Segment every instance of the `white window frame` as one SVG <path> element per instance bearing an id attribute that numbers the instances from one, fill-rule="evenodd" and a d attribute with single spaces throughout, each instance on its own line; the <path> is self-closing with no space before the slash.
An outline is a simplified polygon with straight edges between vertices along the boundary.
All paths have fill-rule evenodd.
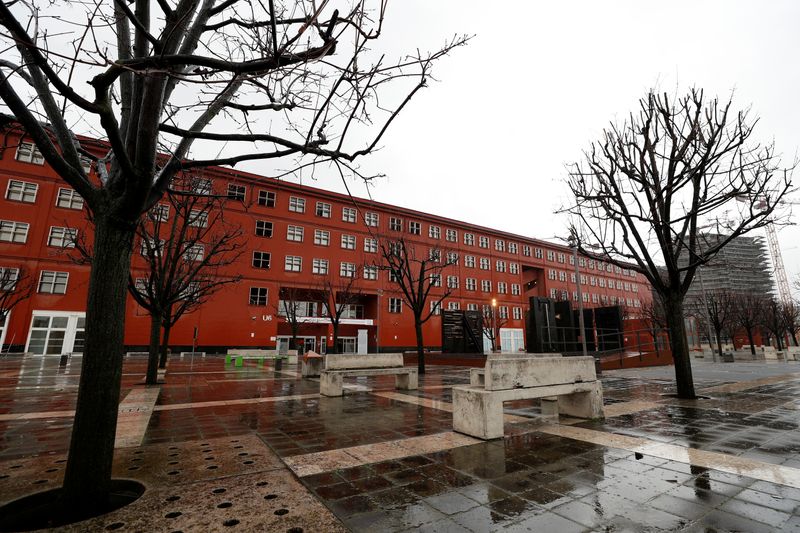
<path id="1" fill-rule="evenodd" d="M 13 179 L 9 179 L 7 186 L 7 189 L 5 197 L 7 200 L 16 201 L 24 203 L 35 203 L 38 193 L 39 185 L 36 183 Z M 16 190 L 12 190 L 13 187 Z"/>
<path id="2" fill-rule="evenodd" d="M 429 227 L 429 238 L 436 239 L 438 239 L 437 240 L 441 238 L 441 229 L 439 226 L 431 225 Z"/>
<path id="3" fill-rule="evenodd" d="M 286 255 L 284 262 L 284 271 L 289 272 L 302 272 L 302 256 Z"/>
<path id="4" fill-rule="evenodd" d="M 471 233 L 464 233 L 463 235 L 464 241 L 464 245 L 470 246 L 474 246 L 475 242 L 475 235 Z"/>
<path id="5" fill-rule="evenodd" d="M 464 258 L 464 266 L 470 268 L 475 268 L 475 256 L 471 255 L 465 255 Z"/>
<path id="6" fill-rule="evenodd" d="M 356 223 L 357 219 L 357 209 L 350 207 L 342 207 L 342 221 L 349 223 Z"/>
<path id="7" fill-rule="evenodd" d="M 451 229 L 446 229 L 445 236 L 445 240 L 446 240 L 450 242 L 457 242 L 458 240 L 458 234 L 457 230 Z"/>
<path id="8" fill-rule="evenodd" d="M 67 209 L 82 210 L 84 206 L 84 199 L 75 190 L 61 187 L 63 188 L 59 188 L 58 194 L 56 198 L 56 206 Z"/>
<path id="9" fill-rule="evenodd" d="M 364 216 L 366 226 L 374 227 L 378 227 L 379 223 L 379 214 L 374 212 L 366 212 Z"/>
<path id="10" fill-rule="evenodd" d="M 421 235 L 421 223 L 416 221 L 408 221 L 408 233 L 414 235 Z"/>
<path id="11" fill-rule="evenodd" d="M 318 201 L 317 200 L 315 208 L 315 212 L 316 216 L 324 218 L 331 218 L 332 210 L 332 205 L 329 203 Z"/>
<path id="12" fill-rule="evenodd" d="M 364 253 L 377 253 L 378 249 L 378 243 L 377 239 L 366 237 L 364 240 Z"/>
<path id="13" fill-rule="evenodd" d="M 378 280 L 378 267 L 373 265 L 365 265 L 363 268 L 363 279 L 368 280 Z"/>
<path id="14" fill-rule="evenodd" d="M 253 268 L 264 269 L 270 269 L 271 265 L 271 254 L 272 253 L 258 250 L 254 250 L 252 256 L 251 265 Z M 266 266 L 263 265 L 266 261 Z"/>
<path id="15" fill-rule="evenodd" d="M 245 201 L 246 197 L 247 188 L 245 185 L 234 183 L 227 183 L 227 193 L 226 195 L 228 199 L 238 200 L 241 201 Z"/>
<path id="16" fill-rule="evenodd" d="M 30 227 L 30 224 L 25 222 L 12 221 L 8 220 L 0 220 L 0 242 L 21 243 L 26 243 Z M 5 231 L 10 235 L 8 239 L 1 238 Z"/>
<path id="17" fill-rule="evenodd" d="M 277 202 L 277 192 L 261 189 L 258 194 L 258 205 L 263 207 L 274 208 Z"/>
<path id="18" fill-rule="evenodd" d="M 291 212 L 301 213 L 305 213 L 306 202 L 305 198 L 294 196 L 290 196 L 288 210 Z"/>
<path id="19" fill-rule="evenodd" d="M 314 240 L 314 244 L 320 246 L 330 246 L 330 232 L 326 230 L 315 229 Z"/>
<path id="20" fill-rule="evenodd" d="M 264 307 L 268 305 L 268 301 L 269 289 L 266 287 L 250 287 L 248 297 L 248 305 L 253 306 Z M 263 303 L 260 302 L 263 297 Z"/>
<path id="21" fill-rule="evenodd" d="M 188 261 L 193 261 L 198 262 L 204 259 L 205 250 L 205 246 L 201 244 L 195 244 L 187 248 L 184 252 L 184 258 Z"/>
<path id="22" fill-rule="evenodd" d="M 402 313 L 403 303 L 402 298 L 390 297 L 388 299 L 388 312 L 394 314 L 398 314 Z"/>
<path id="23" fill-rule="evenodd" d="M 341 236 L 340 245 L 342 249 L 355 250 L 357 241 L 356 236 L 347 234 L 342 234 Z"/>
<path id="24" fill-rule="evenodd" d="M 314 258 L 312 262 L 312 274 L 327 275 L 329 271 L 329 261 L 326 259 Z"/>
<path id="25" fill-rule="evenodd" d="M 61 248 L 73 248 L 77 239 L 78 230 L 74 228 L 55 226 L 51 226 L 49 232 L 47 242 L 49 246 Z"/>
<path id="26" fill-rule="evenodd" d="M 274 230 L 274 226 L 271 221 L 263 220 L 256 220 L 255 229 L 255 235 L 260 237 L 267 238 L 272 238 Z M 261 224 L 261 231 L 268 234 L 259 235 L 259 224 Z"/>
<path id="27" fill-rule="evenodd" d="M 69 272 L 44 270 L 40 272 L 40 277 L 37 286 L 37 292 L 44 294 L 66 294 L 69 280 Z M 56 288 L 61 285 L 63 285 L 63 291 L 57 291 Z M 52 279 L 45 281 L 46 274 L 49 278 L 52 274 Z M 50 290 L 42 290 L 48 285 Z M 59 282 L 59 280 L 63 280 L 63 282 Z"/>
<path id="28" fill-rule="evenodd" d="M 303 242 L 304 238 L 304 227 L 297 225 L 287 225 L 287 232 L 286 237 L 287 241 L 296 242 Z"/>
<path id="29" fill-rule="evenodd" d="M 45 160 L 37 146 L 31 142 L 21 142 L 17 147 L 15 158 L 18 161 L 40 165 L 44 164 Z"/>
<path id="30" fill-rule="evenodd" d="M 340 262 L 340 277 L 351 278 L 355 277 L 356 273 L 356 264 L 349 262 Z"/>

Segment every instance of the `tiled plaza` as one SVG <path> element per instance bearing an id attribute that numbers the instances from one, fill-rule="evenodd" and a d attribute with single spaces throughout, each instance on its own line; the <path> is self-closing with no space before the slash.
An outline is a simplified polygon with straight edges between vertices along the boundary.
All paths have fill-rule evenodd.
<path id="1" fill-rule="evenodd" d="M 76 531 L 270 531 L 298 533 L 316 531 L 594 531 L 800 531 L 800 363 L 695 363 L 696 390 L 706 399 L 691 401 L 675 399 L 671 367 L 604 372 L 605 420 L 548 420 L 538 417 L 538 400 L 505 404 L 506 439 L 486 442 L 452 432 L 451 385 L 469 383 L 468 367 L 430 365 L 417 391 L 396 391 L 392 377 L 350 379 L 342 398 L 319 397 L 319 380 L 300 378 L 297 367 L 226 366 L 222 357 L 171 360 L 163 385 L 147 388 L 142 385 L 145 358 L 125 359 L 114 477 L 138 479 L 148 488 L 143 497 L 126 508 L 65 529 Z M 59 484 L 62 476 L 79 376 L 80 358 L 61 366 L 58 359 L 0 357 L 0 501 L 4 503 Z"/>

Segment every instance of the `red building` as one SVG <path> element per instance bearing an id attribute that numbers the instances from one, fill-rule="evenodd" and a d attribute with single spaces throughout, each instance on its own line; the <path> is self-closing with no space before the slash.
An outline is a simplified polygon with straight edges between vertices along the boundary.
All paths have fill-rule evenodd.
<path id="1" fill-rule="evenodd" d="M 449 286 L 452 293 L 442 304 L 445 309 L 481 310 L 496 298 L 502 348 L 513 352 L 524 347 L 525 319 L 531 297 L 577 301 L 576 271 L 571 250 L 564 246 L 425 213 L 224 168 L 210 168 L 198 175 L 215 191 L 244 201 L 226 202 L 226 219 L 240 225 L 247 236 L 244 252 L 229 273 L 243 276 L 240 283 L 228 286 L 197 311 L 187 315 L 175 326 L 170 340 L 174 350 L 191 345 L 196 330 L 199 349 L 215 352 L 231 347 L 273 347 L 288 340 L 290 327 L 277 312 L 281 291 L 291 287 L 314 289 L 324 276 L 348 276 L 355 272 L 361 296 L 347 311 L 340 330 L 340 351 L 395 351 L 415 346 L 414 321 L 387 271 L 371 268 L 381 264 L 379 240 L 403 237 L 421 256 L 433 249 L 458 256 L 458 263 L 442 271 L 442 292 Z M 0 165 L 0 269 L 19 269 L 31 276 L 35 285 L 31 296 L 13 308 L 0 330 L 0 342 L 5 350 L 49 354 L 81 352 L 89 266 L 74 263 L 62 248 L 75 232 L 87 227 L 82 199 L 46 165 L 35 147 L 8 129 Z M 650 289 L 642 275 L 590 258 L 580 257 L 579 266 L 585 308 L 621 305 L 632 315 L 650 298 Z M 319 349 L 332 341 L 331 326 L 317 302 L 308 301 L 300 333 L 309 348 Z M 136 351 L 148 343 L 149 319 L 146 311 L 129 298 L 126 320 L 126 345 Z M 441 346 L 441 318 L 435 315 L 424 327 L 425 345 L 433 349 Z M 134 276 L 146 266 L 136 251 L 133 260 Z"/>

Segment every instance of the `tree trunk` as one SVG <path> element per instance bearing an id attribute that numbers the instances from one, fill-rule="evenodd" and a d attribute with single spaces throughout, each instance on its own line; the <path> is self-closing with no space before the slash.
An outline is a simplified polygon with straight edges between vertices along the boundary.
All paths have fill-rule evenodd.
<path id="1" fill-rule="evenodd" d="M 721 333 L 721 329 L 714 332 L 716 333 L 718 352 L 718 354 L 721 361 L 723 356 L 722 342 Z"/>
<path id="2" fill-rule="evenodd" d="M 164 369 L 166 368 L 166 366 L 169 350 L 169 338 L 172 326 L 165 324 L 163 327 L 163 339 L 161 345 L 161 351 L 159 363 L 159 368 Z"/>
<path id="3" fill-rule="evenodd" d="M 333 337 L 332 341 L 332 345 L 328 352 L 328 353 L 337 354 L 338 352 L 338 323 L 332 323 Z"/>
<path id="4" fill-rule="evenodd" d="M 145 381 L 146 385 L 157 385 L 157 372 L 159 361 L 159 354 L 161 327 L 163 319 L 161 310 L 150 310 L 151 320 L 151 325 L 149 346 L 148 361 Z"/>
<path id="5" fill-rule="evenodd" d="M 795 331 L 790 331 L 791 338 L 793 342 L 794 346 L 798 346 L 798 342 Z"/>
<path id="6" fill-rule="evenodd" d="M 130 270 L 132 244 L 135 232 L 134 224 L 127 225 L 102 213 L 95 213 L 95 236 L 86 310 L 85 348 L 82 361 L 79 387 L 68 458 L 63 484 L 62 503 L 77 512 L 94 509 L 106 503 L 109 498 L 123 359 L 124 337 L 124 323 L 128 278 Z"/>
<path id="7" fill-rule="evenodd" d="M 418 374 L 425 374 L 424 346 L 423 339 L 422 323 L 417 319 L 415 319 L 415 328 L 417 345 L 418 367 Z"/>
<path id="8" fill-rule="evenodd" d="M 696 397 L 694 386 L 687 338 L 685 328 L 683 308 L 683 295 L 677 294 L 670 294 L 663 298 L 670 337 L 670 343 L 675 367 L 677 394 L 679 398 L 692 399 Z"/>
<path id="9" fill-rule="evenodd" d="M 751 354 L 755 357 L 756 353 L 754 342 L 754 339 L 752 331 L 752 328 L 746 328 L 748 339 L 750 343 Z"/>

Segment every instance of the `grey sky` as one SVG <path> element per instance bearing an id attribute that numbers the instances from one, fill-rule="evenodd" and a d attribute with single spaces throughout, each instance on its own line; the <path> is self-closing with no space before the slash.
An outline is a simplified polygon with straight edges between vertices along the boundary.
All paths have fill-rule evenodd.
<path id="1" fill-rule="evenodd" d="M 793 160 L 800 147 L 800 103 L 800 71 L 797 58 L 800 51 L 800 3 L 792 1 L 702 1 L 646 2 L 642 1 L 504 2 L 499 4 L 461 0 L 406 0 L 390 3 L 384 46 L 398 54 L 415 48 L 434 49 L 455 33 L 476 34 L 474 41 L 442 61 L 434 71 L 438 79 L 416 98 L 384 139 L 382 150 L 363 164 L 366 169 L 384 172 L 389 176 L 373 184 L 373 199 L 541 238 L 565 234 L 566 220 L 552 214 L 566 196 L 564 163 L 575 160 L 610 120 L 622 120 L 651 86 L 673 94 L 694 85 L 725 100 L 733 90 L 735 107 L 751 106 L 761 120 L 755 136 L 764 142 L 774 139 L 785 160 Z M 784 260 L 791 281 L 800 274 L 800 229 L 793 227 L 779 230 Z M 316 181 L 303 181 L 324 188 L 343 190 L 334 174 L 318 171 Z M 352 191 L 359 196 L 366 195 L 363 185 Z M 266 167 L 247 167 L 266 172 Z"/>

